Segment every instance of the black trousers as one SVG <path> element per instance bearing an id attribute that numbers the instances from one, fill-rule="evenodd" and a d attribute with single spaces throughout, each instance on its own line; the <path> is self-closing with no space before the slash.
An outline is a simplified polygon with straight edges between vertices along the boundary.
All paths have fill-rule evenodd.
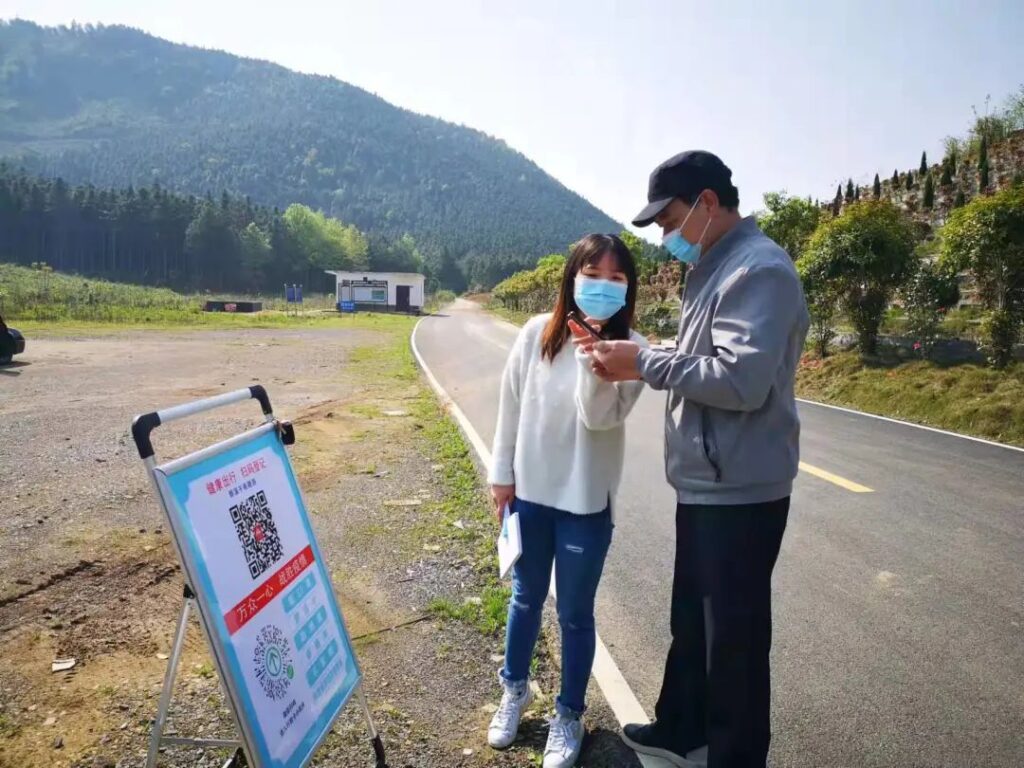
<path id="1" fill-rule="evenodd" d="M 790 501 L 789 496 L 776 501 L 749 505 L 678 505 L 676 517 L 676 552 L 671 611 L 672 643 L 667 660 L 663 684 L 656 708 L 656 721 L 680 746 L 689 749 L 708 743 L 708 768 L 765 768 L 770 740 L 771 577 L 786 526 Z M 705 632 L 706 618 L 710 637 L 710 663 Z"/>

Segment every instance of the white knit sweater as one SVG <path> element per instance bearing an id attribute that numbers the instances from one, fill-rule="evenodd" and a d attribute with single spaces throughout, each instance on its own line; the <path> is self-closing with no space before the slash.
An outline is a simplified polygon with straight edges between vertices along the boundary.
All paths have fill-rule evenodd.
<path id="1" fill-rule="evenodd" d="M 541 358 L 541 335 L 551 315 L 534 316 L 521 330 L 510 353 L 502 377 L 499 410 L 488 480 L 492 484 L 515 485 L 518 498 L 577 514 L 593 514 L 603 511 L 612 499 L 620 481 L 624 455 L 624 422 L 644 387 L 643 382 L 606 383 L 592 373 L 588 356 L 575 351 L 569 340 L 552 362 Z M 634 332 L 631 340 L 647 347 L 646 339 Z"/>

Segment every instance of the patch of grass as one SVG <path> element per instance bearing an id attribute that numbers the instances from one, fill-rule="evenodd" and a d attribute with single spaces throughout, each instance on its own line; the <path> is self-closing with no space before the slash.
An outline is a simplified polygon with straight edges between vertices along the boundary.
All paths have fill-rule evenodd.
<path id="1" fill-rule="evenodd" d="M 496 635 L 504 630 L 510 590 L 503 585 L 497 584 L 483 588 L 479 601 L 471 600 L 458 604 L 448 598 L 437 598 L 428 605 L 428 611 L 435 616 L 444 619 L 461 621 L 474 626 L 485 635 Z"/>
<path id="2" fill-rule="evenodd" d="M 379 407 L 369 404 L 360 404 L 352 404 L 348 409 L 352 414 L 368 418 L 375 418 L 381 416 L 381 411 Z"/>
<path id="3" fill-rule="evenodd" d="M 352 640 L 353 646 L 357 649 L 363 649 L 381 642 L 382 636 L 379 634 L 374 634 Z"/>
<path id="4" fill-rule="evenodd" d="M 3 712 L 0 712 L 0 738 L 14 738 L 20 733 L 20 726 L 11 719 L 9 715 Z"/>
<path id="5" fill-rule="evenodd" d="M 395 382 L 410 383 L 419 382 L 419 373 L 408 340 L 409 335 L 415 323 L 415 318 L 400 316 L 387 316 L 393 320 L 392 327 L 383 330 L 392 331 L 395 335 L 391 342 L 358 347 L 349 354 L 348 364 L 352 373 L 368 383 L 377 383 L 393 387 L 389 394 L 394 395 L 393 386 Z M 374 408 L 374 415 L 380 415 L 380 408 Z"/>
<path id="6" fill-rule="evenodd" d="M 1024 445 L 1024 364 L 1018 363 L 1001 371 L 973 364 L 964 364 L 946 367 L 925 361 L 902 362 L 883 360 L 864 362 L 856 352 L 843 352 L 822 360 L 806 357 L 801 363 L 797 377 L 797 394 L 801 397 L 919 423 L 1011 444 Z"/>
<path id="7" fill-rule="evenodd" d="M 195 666 L 195 675 L 204 679 L 209 679 L 213 678 L 215 674 L 215 670 L 211 664 L 204 662 Z"/>

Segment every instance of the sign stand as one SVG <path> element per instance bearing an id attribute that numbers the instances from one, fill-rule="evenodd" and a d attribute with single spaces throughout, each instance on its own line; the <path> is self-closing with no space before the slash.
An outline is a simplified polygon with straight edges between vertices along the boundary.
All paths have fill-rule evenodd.
<path id="1" fill-rule="evenodd" d="M 295 443 L 292 424 L 275 419 L 266 391 L 259 385 L 135 417 L 131 428 L 137 448 L 170 523 L 186 579 L 181 608 L 149 744 L 145 768 L 155 768 L 162 745 L 235 749 L 222 768 L 297 768 L 307 764 L 351 695 L 357 698 L 367 724 L 377 768 L 387 768 L 383 744 L 376 730 L 362 684 L 362 678 L 306 513 L 306 507 L 283 446 Z M 191 738 L 164 735 L 190 614 L 194 608 L 201 622 L 238 733 L 239 739 Z M 244 552 L 254 581 L 270 565 L 259 549 L 261 542 L 273 542 L 272 556 L 286 564 L 226 614 L 220 607 L 220 593 L 235 585 L 211 578 L 209 565 L 203 559 L 200 525 L 208 525 L 211 507 L 189 507 L 189 492 L 206 479 L 199 476 L 208 466 L 225 473 L 223 489 L 220 479 L 207 485 L 211 496 L 225 492 L 240 499 L 230 510 L 227 531 L 238 530 L 238 549 Z M 261 427 L 158 467 L 149 435 L 158 425 L 250 399 L 259 401 L 266 421 Z M 277 614 L 288 611 L 299 629 L 291 640 L 274 624 L 262 627 L 257 644 L 257 659 L 269 659 L 271 675 L 260 669 L 257 674 L 267 696 L 280 699 L 294 681 L 292 658 L 306 643 L 306 660 L 313 660 L 313 640 L 318 657 L 307 666 L 305 678 L 317 689 L 299 690 L 289 706 L 294 711 L 280 731 L 282 738 L 291 726 L 304 727 L 299 744 L 275 742 L 277 734 L 267 728 L 265 709 L 273 717 L 277 712 L 263 702 L 263 711 L 252 701 L 260 689 L 245 675 L 239 662 L 240 629 L 264 609 L 276 604 Z M 247 480 L 235 489 L 236 476 L 228 463 L 248 460 L 241 469 L 241 476 L 267 469 L 267 481 Z M 285 509 L 277 524 L 288 525 L 287 513 L 305 526 L 296 532 L 276 528 L 271 508 Z M 242 520 L 255 519 L 257 562 L 249 560 L 254 545 Z M 306 546 L 287 562 L 282 541 Z M 322 706 L 303 720 L 298 719 L 308 703 L 313 710 L 318 697 Z M 280 480 L 290 481 L 291 497 L 280 489 Z M 243 489 L 261 487 L 254 495 L 242 500 Z M 204 583 L 204 590 L 198 593 L 190 585 Z M 220 498 L 220 513 L 229 501 Z M 224 535 L 213 542 L 222 548 Z M 302 668 L 301 657 L 293 665 Z"/>

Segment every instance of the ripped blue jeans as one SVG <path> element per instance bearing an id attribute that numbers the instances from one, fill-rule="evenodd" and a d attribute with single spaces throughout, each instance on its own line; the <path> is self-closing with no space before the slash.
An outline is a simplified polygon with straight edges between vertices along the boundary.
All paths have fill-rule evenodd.
<path id="1" fill-rule="evenodd" d="M 513 510 L 519 513 L 523 547 L 523 553 L 513 569 L 513 592 L 508 614 L 505 663 L 501 676 L 512 684 L 525 683 L 529 676 L 530 664 L 541 626 L 543 607 L 548 593 L 552 563 L 555 567 L 558 618 L 561 631 L 561 691 L 557 701 L 558 707 L 580 716 L 585 710 L 585 695 L 594 659 L 596 638 L 594 616 L 595 597 L 611 540 L 613 527 L 609 508 L 598 514 L 578 515 L 515 498 Z"/>

